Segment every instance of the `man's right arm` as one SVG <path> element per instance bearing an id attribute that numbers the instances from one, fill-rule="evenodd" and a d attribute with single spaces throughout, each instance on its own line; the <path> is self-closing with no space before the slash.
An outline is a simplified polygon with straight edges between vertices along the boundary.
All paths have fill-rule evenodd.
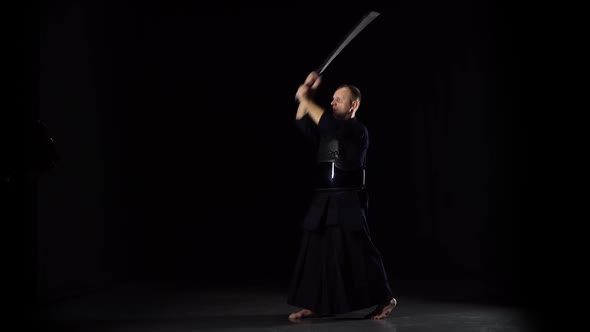
<path id="1" fill-rule="evenodd" d="M 296 114 L 296 120 L 301 120 L 307 113 L 307 112 L 303 104 L 301 103 L 299 103 Z"/>
<path id="2" fill-rule="evenodd" d="M 318 87 L 321 83 L 321 77 L 315 72 L 311 72 L 307 77 L 304 83 L 300 85 L 296 93 L 295 99 L 299 102 L 296 114 L 296 120 L 302 119 L 305 115 L 309 115 L 312 120 L 318 125 L 321 116 L 325 110 L 315 103 L 312 97 Z"/>
<path id="3" fill-rule="evenodd" d="M 299 106 L 297 112 L 296 119 L 298 116 L 302 117 L 307 114 L 313 121 L 317 126 L 325 110 L 317 104 L 312 99 L 307 96 L 302 96 L 299 100 Z"/>

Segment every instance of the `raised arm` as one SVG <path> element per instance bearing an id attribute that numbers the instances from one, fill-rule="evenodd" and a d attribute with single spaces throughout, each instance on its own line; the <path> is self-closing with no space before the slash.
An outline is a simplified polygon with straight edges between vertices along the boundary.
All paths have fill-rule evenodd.
<path id="1" fill-rule="evenodd" d="M 321 83 L 321 77 L 315 72 L 311 72 L 307 77 L 304 83 L 300 85 L 296 93 L 295 98 L 299 103 L 296 114 L 296 119 L 298 120 L 302 118 L 306 115 L 309 115 L 312 120 L 317 124 L 318 124 L 321 117 L 325 110 L 315 102 L 313 98 L 314 93 Z"/>

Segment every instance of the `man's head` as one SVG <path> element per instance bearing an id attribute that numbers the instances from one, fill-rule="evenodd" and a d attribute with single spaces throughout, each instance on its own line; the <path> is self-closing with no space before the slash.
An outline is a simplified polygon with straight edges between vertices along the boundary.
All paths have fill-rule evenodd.
<path id="1" fill-rule="evenodd" d="M 361 94 L 360 90 L 356 87 L 351 85 L 345 84 L 347 85 L 342 85 L 337 88 L 333 95 L 333 99 L 331 103 L 333 111 L 334 116 L 340 119 L 349 120 L 347 119 L 353 118 L 360 105 L 361 99 Z"/>

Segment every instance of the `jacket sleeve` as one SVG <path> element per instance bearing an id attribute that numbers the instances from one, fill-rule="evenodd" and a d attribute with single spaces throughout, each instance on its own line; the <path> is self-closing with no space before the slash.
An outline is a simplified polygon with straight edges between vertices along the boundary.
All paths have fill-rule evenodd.
<path id="1" fill-rule="evenodd" d="M 295 119 L 295 125 L 303 135 L 305 139 L 314 144 L 317 143 L 318 137 L 318 129 L 316 125 L 308 115 L 306 115 L 300 119 Z"/>

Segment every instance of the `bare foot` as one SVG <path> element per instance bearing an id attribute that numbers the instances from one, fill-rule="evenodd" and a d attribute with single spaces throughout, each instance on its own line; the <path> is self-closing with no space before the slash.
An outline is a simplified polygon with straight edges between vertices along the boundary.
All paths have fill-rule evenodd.
<path id="1" fill-rule="evenodd" d="M 289 319 L 300 319 L 302 318 L 315 316 L 315 313 L 307 309 L 303 309 L 293 313 L 292 312 L 289 316 Z"/>
<path id="2" fill-rule="evenodd" d="M 370 319 L 382 319 L 388 316 L 390 312 L 394 309 L 397 304 L 397 299 L 393 298 L 386 304 L 378 305 L 373 311 L 365 316 L 365 318 Z"/>

